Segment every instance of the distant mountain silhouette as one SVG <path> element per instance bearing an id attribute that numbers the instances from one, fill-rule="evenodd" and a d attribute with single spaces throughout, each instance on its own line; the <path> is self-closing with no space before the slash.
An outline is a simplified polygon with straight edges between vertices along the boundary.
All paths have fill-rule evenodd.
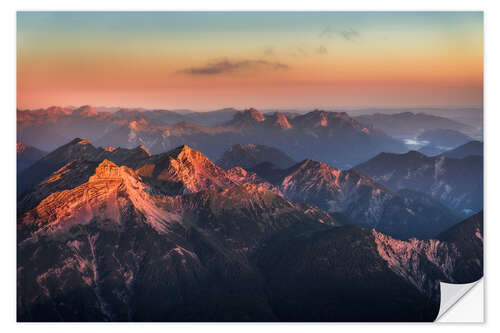
<path id="1" fill-rule="evenodd" d="M 452 150 L 443 153 L 442 156 L 461 159 L 470 156 L 483 156 L 483 143 L 479 141 L 471 141 L 469 142 L 464 144 Z"/>
<path id="2" fill-rule="evenodd" d="M 420 135 L 416 138 L 421 141 L 427 141 L 432 146 L 447 149 L 456 147 L 472 140 L 472 138 L 458 131 L 447 129 L 434 129 L 432 130 L 427 130 L 419 134 Z"/>
<path id="3" fill-rule="evenodd" d="M 383 131 L 390 135 L 398 137 L 417 137 L 422 131 L 437 129 L 449 129 L 468 133 L 476 131 L 475 127 L 447 118 L 424 113 L 402 112 L 401 113 L 391 114 L 378 113 L 366 115 L 362 115 L 355 117 L 356 120 L 364 124 L 370 125 Z"/>

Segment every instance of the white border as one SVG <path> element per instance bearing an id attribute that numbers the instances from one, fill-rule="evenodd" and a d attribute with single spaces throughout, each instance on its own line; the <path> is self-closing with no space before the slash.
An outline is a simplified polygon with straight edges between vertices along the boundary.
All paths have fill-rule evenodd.
<path id="1" fill-rule="evenodd" d="M 500 1 L 458 0 L 451 1 L 425 0 L 414 1 L 382 0 L 347 1 L 341 2 L 308 0 L 304 1 L 289 0 L 283 2 L 264 0 L 255 0 L 245 3 L 227 0 L 193 1 L 186 0 L 169 5 L 167 1 L 125 0 L 113 2 L 105 2 L 101 0 L 73 1 L 8 1 L 1 3 L 0 19 L 2 38 L 1 67 L 1 131 L 3 152 L 1 166 L 2 183 L 1 201 L 2 225 L 0 246 L 3 271 L 0 275 L 0 284 L 2 291 L 0 314 L 2 330 L 66 332 L 87 332 L 91 329 L 125 332 L 135 332 L 139 329 L 162 331 L 169 330 L 177 331 L 232 332 L 236 330 L 241 333 L 268 330 L 285 329 L 289 332 L 301 332 L 306 329 L 329 332 L 336 329 L 364 328 L 377 332 L 405 331 L 416 332 L 431 329 L 471 332 L 479 328 L 494 328 L 500 321 L 494 302 L 498 302 L 499 269 L 494 260 L 488 260 L 494 254 L 499 254 L 498 244 L 500 217 L 495 202 L 495 190 L 500 189 L 498 156 L 496 152 L 500 146 L 500 106 L 498 101 L 500 54 L 499 49 L 500 17 L 498 9 Z M 16 88 L 15 84 L 16 72 L 15 61 L 16 57 L 15 10 L 334 10 L 338 11 L 361 10 L 369 11 L 398 10 L 410 11 L 415 10 L 485 10 L 485 173 L 486 177 L 485 216 L 485 249 L 486 302 L 486 325 L 428 324 L 227 324 L 45 324 L 15 324 L 15 287 L 16 283 L 15 232 L 15 173 L 15 128 Z"/>

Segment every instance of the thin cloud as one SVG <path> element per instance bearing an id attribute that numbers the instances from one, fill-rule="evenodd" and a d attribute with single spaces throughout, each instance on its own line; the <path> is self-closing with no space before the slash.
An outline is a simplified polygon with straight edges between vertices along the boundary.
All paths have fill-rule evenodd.
<path id="1" fill-rule="evenodd" d="M 275 51 L 273 47 L 267 47 L 264 51 L 264 55 L 267 56 L 273 56 L 275 55 Z"/>
<path id="2" fill-rule="evenodd" d="M 353 41 L 357 39 L 360 35 L 358 31 L 352 28 L 345 29 L 339 30 L 332 29 L 332 27 L 331 26 L 327 26 L 320 32 L 319 36 L 323 38 L 331 38 L 340 37 L 345 40 L 348 41 Z"/>
<path id="3" fill-rule="evenodd" d="M 304 49 L 300 47 L 298 47 L 292 51 L 291 54 L 292 56 L 297 57 L 306 57 L 308 56 L 308 52 Z"/>
<path id="4" fill-rule="evenodd" d="M 346 40 L 351 41 L 359 37 L 359 32 L 351 28 L 348 29 L 339 31 L 339 34 Z"/>
<path id="5" fill-rule="evenodd" d="M 317 53 L 322 55 L 327 54 L 328 54 L 328 49 L 322 45 L 317 49 L 316 50 Z"/>
<path id="6" fill-rule="evenodd" d="M 273 62 L 265 60 L 220 60 L 213 62 L 207 64 L 207 65 L 196 67 L 191 67 L 184 69 L 178 71 L 178 73 L 184 74 L 195 75 L 216 75 L 234 72 L 244 70 L 285 70 L 291 68 L 286 64 L 278 62 Z"/>
<path id="7" fill-rule="evenodd" d="M 319 36 L 322 37 L 329 38 L 333 38 L 335 34 L 335 33 L 331 27 L 332 26 L 327 26 L 320 32 Z"/>

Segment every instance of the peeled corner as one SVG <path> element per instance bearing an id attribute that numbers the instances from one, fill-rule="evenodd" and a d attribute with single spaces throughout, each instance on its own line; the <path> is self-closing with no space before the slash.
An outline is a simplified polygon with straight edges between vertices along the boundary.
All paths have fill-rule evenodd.
<path id="1" fill-rule="evenodd" d="M 466 284 L 453 284 L 440 282 L 440 309 L 435 321 L 435 322 L 446 323 L 455 323 L 459 322 L 480 323 L 484 322 L 484 288 L 483 277 L 477 281 Z"/>

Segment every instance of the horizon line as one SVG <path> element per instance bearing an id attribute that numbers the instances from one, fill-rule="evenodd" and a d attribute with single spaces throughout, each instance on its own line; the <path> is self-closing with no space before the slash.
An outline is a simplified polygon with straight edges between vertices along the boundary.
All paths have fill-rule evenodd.
<path id="1" fill-rule="evenodd" d="M 186 107 L 186 108 L 151 107 L 139 106 L 114 106 L 83 104 L 78 106 L 74 105 L 66 105 L 64 106 L 54 104 L 42 107 L 22 108 L 16 105 L 16 111 L 34 111 L 42 109 L 43 110 L 53 107 L 57 107 L 69 109 L 77 109 L 85 106 L 89 106 L 95 109 L 97 108 L 106 109 L 130 109 L 134 110 L 141 109 L 145 111 L 157 110 L 174 111 L 210 112 L 228 109 L 234 109 L 239 111 L 253 108 L 264 111 L 280 111 L 278 110 L 288 111 L 295 110 L 293 111 L 334 110 L 359 111 L 368 110 L 413 110 L 418 109 L 441 110 L 480 109 L 484 111 L 484 105 L 438 105 L 396 106 L 331 106 L 289 107 L 261 107 L 249 106 L 245 107 L 225 106 L 212 108 L 200 109 Z M 110 113 L 114 111 L 106 111 Z"/>

